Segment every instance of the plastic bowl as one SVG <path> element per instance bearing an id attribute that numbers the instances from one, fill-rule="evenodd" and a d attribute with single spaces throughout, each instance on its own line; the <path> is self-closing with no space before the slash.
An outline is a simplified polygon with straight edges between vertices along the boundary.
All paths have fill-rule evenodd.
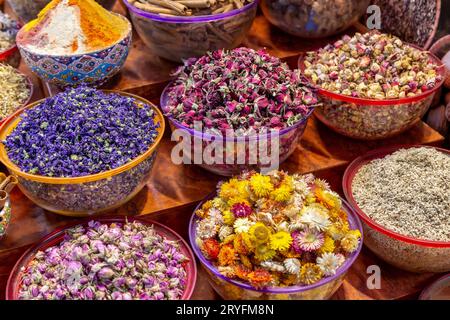
<path id="1" fill-rule="evenodd" d="M 22 73 L 18 70 L 18 72 L 22 74 L 25 78 L 26 77 L 28 83 L 28 87 L 30 91 L 29 95 L 25 101 L 18 106 L 17 107 L 15 111 L 8 116 L 4 118 L 1 118 L 0 116 L 0 126 L 5 122 L 7 118 L 14 114 L 19 110 L 23 109 L 24 107 L 28 105 L 33 96 L 34 91 L 34 87 L 33 83 L 30 78 Z"/>
<path id="2" fill-rule="evenodd" d="M 343 188 L 345 196 L 349 203 L 354 209 L 357 215 L 361 218 L 365 234 L 364 241 L 365 245 L 379 257 L 392 265 L 402 269 L 414 272 L 445 272 L 450 271 L 450 242 L 429 241 L 415 238 L 399 234 L 388 229 L 377 223 L 373 220 L 361 210 L 353 196 L 352 186 L 352 182 L 356 174 L 362 166 L 376 159 L 382 158 L 400 149 L 406 149 L 416 147 L 427 147 L 418 145 L 401 146 L 384 148 L 372 151 L 356 159 L 349 165 L 344 174 L 343 179 Z M 438 148 L 430 147 L 447 154 L 450 156 L 450 151 Z"/>
<path id="3" fill-rule="evenodd" d="M 292 126 L 271 134 L 267 133 L 252 136 L 238 137 L 227 137 L 205 133 L 187 127 L 169 116 L 168 117 L 169 123 L 173 133 L 177 129 L 183 138 L 183 151 L 184 163 L 192 164 L 196 164 L 205 169 L 216 174 L 224 176 L 230 176 L 237 175 L 246 170 L 254 170 L 269 169 L 273 164 L 269 163 L 262 155 L 267 155 L 268 159 L 274 158 L 280 164 L 286 160 L 295 150 L 306 128 L 308 120 L 314 110 L 313 108 L 302 120 Z M 198 156 L 209 154 L 211 147 L 219 142 L 223 153 L 222 159 L 209 163 L 203 158 L 200 162 L 196 160 Z M 165 114 L 167 110 L 167 93 L 172 84 L 171 82 L 164 90 L 161 97 L 160 105 Z M 226 162 L 227 156 L 232 159 Z"/>
<path id="4" fill-rule="evenodd" d="M 130 4 L 127 0 L 123 0 L 129 11 L 133 25 L 145 45 L 155 54 L 163 58 L 176 62 L 180 62 L 184 59 L 201 56 L 207 52 L 219 49 L 232 49 L 239 45 L 250 28 L 256 15 L 258 0 L 256 0 L 240 9 L 237 9 L 226 13 L 213 15 L 184 17 L 164 16 L 147 12 L 139 9 Z"/>
<path id="5" fill-rule="evenodd" d="M 158 134 L 154 142 L 145 153 L 124 165 L 114 169 L 96 174 L 86 176 L 69 178 L 55 178 L 25 173 L 9 159 L 4 145 L 0 143 L 0 159 L 12 175 L 17 177 L 21 191 L 31 200 L 44 209 L 60 214 L 70 216 L 86 216 L 115 209 L 133 198 L 144 186 L 149 178 L 158 147 L 164 133 L 165 125 L 163 116 L 157 107 L 148 101 L 135 95 L 122 92 L 105 90 L 105 92 L 112 92 L 131 97 L 151 106 L 155 113 L 155 122 L 159 123 Z M 0 141 L 4 141 L 21 120 L 21 115 L 25 110 L 30 109 L 44 100 L 40 100 L 19 111 L 7 120 L 0 129 Z"/>
<path id="6" fill-rule="evenodd" d="M 284 31 L 295 36 L 306 38 L 321 38 L 333 35 L 342 32 L 359 20 L 360 17 L 365 13 L 371 0 L 346 0 L 340 1 L 337 5 L 335 1 L 321 0 L 316 1 L 280 0 L 262 0 L 261 7 L 264 14 L 270 23 L 278 27 Z"/>
<path id="7" fill-rule="evenodd" d="M 212 199 L 214 195 L 210 195 L 196 207 L 190 221 L 189 228 L 189 238 L 191 246 L 195 254 L 200 261 L 202 266 L 208 275 L 208 281 L 217 293 L 225 300 L 323 300 L 328 299 L 338 290 L 342 283 L 348 270 L 357 258 L 361 250 L 363 241 L 360 241 L 358 249 L 347 257 L 346 261 L 337 271 L 336 275 L 321 280 L 314 284 L 306 286 L 295 286 L 280 288 L 270 288 L 256 289 L 249 284 L 226 277 L 219 272 L 203 255 L 196 242 L 196 227 L 198 218 L 194 213 L 208 200 Z M 348 216 L 350 228 L 360 230 L 363 240 L 363 229 L 360 221 L 348 204 L 344 201 L 342 201 L 344 209 Z"/>
<path id="8" fill-rule="evenodd" d="M 51 0 L 6 0 L 9 4 L 18 18 L 24 22 L 27 22 L 31 20 L 36 18 L 38 14 Z M 106 8 L 106 9 L 111 10 L 117 0 L 96 0 L 99 4 Z"/>
<path id="9" fill-rule="evenodd" d="M 99 86 L 105 83 L 116 74 L 118 73 L 123 66 L 130 50 L 132 39 L 132 28 L 130 22 L 123 16 L 116 14 L 124 20 L 128 25 L 128 29 L 120 40 L 106 48 L 81 54 L 65 55 L 37 54 L 27 49 L 22 43 L 24 28 L 19 31 L 16 41 L 22 56 L 25 62 L 32 71 L 44 81 L 62 88 L 70 86 L 71 87 L 84 83 L 94 86 Z"/>
<path id="10" fill-rule="evenodd" d="M 181 300 L 189 300 L 194 290 L 197 276 L 197 271 L 195 258 L 191 250 L 188 245 L 181 236 L 171 229 L 161 224 L 154 221 L 144 219 L 140 217 L 102 217 L 97 219 L 87 219 L 81 222 L 79 221 L 73 222 L 52 232 L 39 241 L 25 252 L 17 262 L 10 273 L 6 288 L 6 300 L 18 300 L 23 273 L 22 268 L 26 268 L 33 259 L 38 251 L 43 251 L 58 244 L 64 240 L 64 236 L 67 229 L 80 225 L 87 226 L 90 220 L 94 220 L 104 224 L 132 222 L 136 221 L 149 226 L 153 225 L 155 231 L 170 240 L 179 242 L 182 253 L 189 259 L 185 266 L 187 276 L 186 287 Z"/>
<path id="11" fill-rule="evenodd" d="M 419 300 L 450 300 L 450 274 L 445 275 L 434 282 L 422 292 L 419 298 Z"/>
<path id="12" fill-rule="evenodd" d="M 445 71 L 444 67 L 440 67 L 439 72 L 442 77 L 442 79 L 434 88 L 416 96 L 396 99 L 388 99 L 382 100 L 358 98 L 335 93 L 321 88 L 317 86 L 319 99 L 323 106 L 317 108 L 315 114 L 320 121 L 333 130 L 341 134 L 352 138 L 364 140 L 377 140 L 386 138 L 397 135 L 413 127 L 425 114 L 429 108 L 435 95 L 441 87 L 445 79 Z M 437 65 L 441 66 L 442 64 L 439 59 L 432 54 L 428 53 L 430 59 Z M 300 56 L 298 65 L 303 72 L 305 68 L 304 61 L 304 56 Z"/>

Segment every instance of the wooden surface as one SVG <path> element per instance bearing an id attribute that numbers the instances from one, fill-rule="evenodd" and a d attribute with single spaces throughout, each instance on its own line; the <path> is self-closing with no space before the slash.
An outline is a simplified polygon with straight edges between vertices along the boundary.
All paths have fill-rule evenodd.
<path id="1" fill-rule="evenodd" d="M 196 204 L 214 189 L 216 184 L 221 178 L 193 165 L 174 165 L 170 159 L 170 153 L 174 143 L 170 141 L 170 132 L 167 131 L 161 144 L 152 174 L 145 188 L 131 201 L 114 212 L 115 214 L 146 215 L 165 224 L 174 229 L 186 238 L 188 221 Z M 341 179 L 343 171 L 350 161 L 367 151 L 382 146 L 409 143 L 440 145 L 444 138 L 423 123 L 419 123 L 413 128 L 400 136 L 379 142 L 363 142 L 345 138 L 331 131 L 321 124 L 313 117 L 309 122 L 303 138 L 294 153 L 282 166 L 285 171 L 303 173 L 314 172 L 317 176 L 327 179 L 335 190 L 341 192 Z M 422 288 L 438 275 L 420 275 L 403 272 L 385 264 L 364 247 L 361 255 L 350 270 L 344 283 L 334 297 L 336 299 L 398 299 L 415 298 Z M 15 262 L 28 247 L 48 233 L 72 219 L 47 212 L 35 205 L 18 190 L 12 193 L 13 215 L 7 236 L 0 241 L 0 299 L 4 298 L 4 290 L 9 273 Z M 132 50 L 123 70 L 107 87 L 130 92 L 146 97 L 157 103 L 161 90 L 170 78 L 170 72 L 176 66 L 172 63 L 154 56 L 143 45 L 139 38 L 135 36 Z M 254 48 L 267 47 L 269 52 L 284 59 L 294 67 L 299 53 L 322 46 L 328 39 L 316 42 L 294 38 L 269 25 L 263 17 L 258 16 L 244 44 Z M 199 267 L 199 275 L 193 299 L 213 299 L 218 298 L 208 283 L 205 273 Z M 380 265 L 382 273 L 381 290 L 368 290 L 366 284 L 366 268 L 372 264 Z M 34 76 L 35 91 L 34 100 L 39 99 L 53 90 L 41 84 Z M 29 70 L 23 64 L 20 69 L 29 74 Z M 121 7 L 117 6 L 116 11 L 123 12 Z"/>

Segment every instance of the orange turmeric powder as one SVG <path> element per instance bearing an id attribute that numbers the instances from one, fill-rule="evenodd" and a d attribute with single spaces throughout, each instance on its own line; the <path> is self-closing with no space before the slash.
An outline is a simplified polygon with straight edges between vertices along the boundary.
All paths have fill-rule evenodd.
<path id="1" fill-rule="evenodd" d="M 38 36 L 39 32 L 43 27 L 51 18 L 52 11 L 61 3 L 70 6 L 74 6 L 78 8 L 79 16 L 79 24 L 83 34 L 84 44 L 85 50 L 91 51 L 105 48 L 115 43 L 121 39 L 128 30 L 129 26 L 125 19 L 106 10 L 94 0 L 52 0 L 39 14 L 36 19 L 28 23 L 25 27 L 26 34 L 23 38 L 28 38 L 25 42 L 33 42 L 33 38 Z M 74 42 L 71 46 L 71 49 L 74 53 L 80 46 L 78 42 Z"/>

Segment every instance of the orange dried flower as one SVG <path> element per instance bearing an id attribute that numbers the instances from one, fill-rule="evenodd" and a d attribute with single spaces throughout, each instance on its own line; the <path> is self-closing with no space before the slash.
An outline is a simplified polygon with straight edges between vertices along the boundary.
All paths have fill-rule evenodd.
<path id="1" fill-rule="evenodd" d="M 238 254 L 247 255 L 249 252 L 249 250 L 246 244 L 242 234 L 238 234 L 234 239 L 233 244 L 235 249 Z"/>
<path id="2" fill-rule="evenodd" d="M 236 277 L 243 280 L 247 280 L 248 278 L 248 274 L 249 274 L 251 269 L 247 268 L 242 265 L 236 265 L 234 268 L 234 270 Z"/>
<path id="3" fill-rule="evenodd" d="M 220 266 L 233 265 L 235 262 L 237 257 L 236 256 L 236 252 L 233 247 L 232 245 L 226 245 L 221 247 L 218 256 L 218 261 Z"/>
<path id="4" fill-rule="evenodd" d="M 248 256 L 241 254 L 240 256 L 240 260 L 243 265 L 247 268 L 251 269 L 253 266 L 253 265 L 249 258 L 248 257 Z"/>
<path id="5" fill-rule="evenodd" d="M 204 255 L 207 259 L 215 260 L 218 257 L 220 249 L 220 245 L 216 239 L 209 238 L 211 239 L 206 239 L 203 243 L 201 247 L 201 250 Z"/>

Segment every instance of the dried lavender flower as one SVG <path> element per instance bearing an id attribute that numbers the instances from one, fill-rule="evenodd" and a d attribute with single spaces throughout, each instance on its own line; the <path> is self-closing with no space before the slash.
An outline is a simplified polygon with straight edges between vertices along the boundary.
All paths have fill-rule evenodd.
<path id="1" fill-rule="evenodd" d="M 113 93 L 107 93 L 86 87 L 81 87 L 74 89 L 70 89 L 47 99 L 24 113 L 20 122 L 4 142 L 9 158 L 25 172 L 52 177 L 78 177 L 102 172 L 122 166 L 147 151 L 156 138 L 158 125 L 154 120 L 154 112 L 151 107 L 132 98 Z"/>
<path id="2" fill-rule="evenodd" d="M 306 118 L 318 104 L 315 92 L 306 82 L 298 70 L 291 71 L 288 66 L 277 58 L 269 55 L 263 50 L 256 51 L 252 49 L 242 47 L 230 51 L 226 50 L 221 50 L 210 52 L 198 59 L 189 59 L 175 73 L 176 79 L 167 92 L 167 100 L 164 107 L 165 114 L 187 127 L 193 128 L 196 121 L 202 122 L 206 132 L 220 135 L 225 134 L 227 130 L 232 130 L 235 136 L 245 136 L 249 131 L 258 132 L 268 129 L 282 129 L 292 126 Z"/>
<path id="3" fill-rule="evenodd" d="M 109 225 L 91 221 L 87 227 L 79 226 L 68 230 L 63 241 L 59 244 L 37 253 L 29 265 L 23 268 L 22 284 L 19 290 L 19 299 L 52 300 L 129 300 L 133 299 L 154 300 L 180 299 L 184 292 L 187 279 L 187 274 L 184 266 L 188 258 L 182 254 L 178 242 L 170 240 L 159 234 L 151 227 L 138 222 L 120 224 L 114 223 Z"/>

